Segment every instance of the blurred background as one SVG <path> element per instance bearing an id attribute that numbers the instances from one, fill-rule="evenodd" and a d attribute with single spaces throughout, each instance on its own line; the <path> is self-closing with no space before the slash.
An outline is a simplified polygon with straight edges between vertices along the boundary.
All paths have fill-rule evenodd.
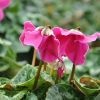
<path id="1" fill-rule="evenodd" d="M 30 46 L 23 46 L 19 40 L 19 36 L 21 35 L 23 28 L 23 23 L 27 21 L 31 21 L 32 24 L 37 27 L 38 26 L 51 25 L 53 29 L 53 27 L 59 27 L 64 28 L 69 30 L 70 29 L 80 27 L 82 32 L 86 35 L 90 35 L 95 33 L 96 32 L 100 32 L 100 0 L 11 0 L 10 5 L 5 9 L 3 9 L 4 13 L 4 17 L 2 21 L 0 23 L 0 77 L 4 77 L 13 78 L 14 76 L 22 67 L 24 65 L 27 63 L 31 64 L 32 60 L 33 52 L 34 48 Z M 79 78 L 84 75 L 85 76 L 90 76 L 97 79 L 100 79 L 100 38 L 99 38 L 95 41 L 88 45 L 90 45 L 90 49 L 86 55 L 86 59 L 84 64 L 81 66 L 76 66 L 75 76 Z M 72 65 L 72 63 L 66 58 L 64 58 L 64 62 L 66 65 L 68 71 L 71 71 Z M 37 54 L 36 65 L 40 64 L 39 63 L 39 54 Z"/>

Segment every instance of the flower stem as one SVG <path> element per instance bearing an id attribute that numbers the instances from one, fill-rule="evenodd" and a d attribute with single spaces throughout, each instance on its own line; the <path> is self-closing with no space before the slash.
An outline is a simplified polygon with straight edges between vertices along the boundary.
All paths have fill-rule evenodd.
<path id="1" fill-rule="evenodd" d="M 57 84 L 59 79 L 58 73 L 57 72 L 56 81 L 55 79 L 55 84 Z"/>
<path id="2" fill-rule="evenodd" d="M 75 69 L 75 65 L 73 63 L 73 66 L 70 78 L 69 83 L 70 84 L 71 84 L 71 80 L 73 80 Z"/>
<path id="3" fill-rule="evenodd" d="M 35 81 L 33 86 L 33 90 L 36 88 L 38 80 L 40 73 L 43 61 L 41 59 L 39 65 L 39 66 L 36 76 Z"/>
<path id="4" fill-rule="evenodd" d="M 32 63 L 33 68 L 35 66 L 36 56 L 36 49 L 34 48 L 33 58 Z"/>
<path id="5" fill-rule="evenodd" d="M 55 65 L 55 62 L 57 61 L 53 62 L 53 65 L 51 69 L 50 76 L 52 76 Z"/>
<path id="6" fill-rule="evenodd" d="M 44 63 L 44 67 L 43 72 L 46 71 L 46 67 L 47 63 L 45 61 Z"/>

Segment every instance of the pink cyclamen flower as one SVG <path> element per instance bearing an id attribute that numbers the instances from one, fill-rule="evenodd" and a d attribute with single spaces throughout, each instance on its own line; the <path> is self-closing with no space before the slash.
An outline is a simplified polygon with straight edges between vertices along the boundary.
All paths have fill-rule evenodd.
<path id="1" fill-rule="evenodd" d="M 0 21 L 1 21 L 4 15 L 3 11 L 2 10 L 2 9 L 7 7 L 9 5 L 10 1 L 11 0 L 0 0 Z"/>
<path id="2" fill-rule="evenodd" d="M 66 72 L 67 74 L 66 68 L 63 62 L 58 62 L 60 61 L 56 62 L 55 67 L 55 68 L 57 71 L 59 78 L 62 78 L 63 72 Z"/>
<path id="3" fill-rule="evenodd" d="M 43 27 L 45 26 L 41 26 L 36 28 L 29 22 L 25 22 L 24 25 L 24 29 L 19 39 L 20 39 L 21 43 L 25 46 L 25 45 L 29 45 L 34 46 L 34 47 L 40 54 L 40 58 L 44 61 L 48 63 L 54 62 L 58 57 L 59 60 L 63 60 L 62 59 L 60 55 L 60 50 L 59 52 L 60 48 L 60 45 L 59 40 L 57 40 L 49 26 Z"/>
<path id="4" fill-rule="evenodd" d="M 23 30 L 21 35 L 20 35 L 19 39 L 23 45 L 23 46 L 27 46 L 26 45 L 24 42 L 26 33 L 29 32 L 31 32 L 35 30 L 35 28 L 30 21 L 28 21 L 24 23 L 24 30 Z"/>
<path id="5" fill-rule="evenodd" d="M 81 32 L 80 31 L 76 29 L 72 29 L 68 31 L 68 30 L 63 29 L 56 27 L 53 29 L 52 30 L 54 33 L 56 37 L 60 42 L 60 50 L 61 56 L 66 56 L 76 65 L 81 65 L 83 64 L 85 59 L 85 55 L 89 48 L 88 44 L 87 43 L 87 42 L 91 42 L 96 40 L 99 35 L 100 37 L 100 33 L 96 33 L 92 35 L 86 36 Z"/>

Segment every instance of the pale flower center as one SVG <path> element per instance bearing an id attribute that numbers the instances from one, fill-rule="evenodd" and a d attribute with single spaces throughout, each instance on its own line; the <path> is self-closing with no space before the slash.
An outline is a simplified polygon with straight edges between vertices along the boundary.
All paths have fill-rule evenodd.
<path id="1" fill-rule="evenodd" d="M 56 62 L 55 67 L 55 68 L 57 71 L 59 67 L 60 68 L 65 72 L 67 73 L 66 67 L 65 66 L 63 62 L 58 62 L 60 61 Z"/>
<path id="2" fill-rule="evenodd" d="M 53 35 L 54 37 L 54 34 L 52 30 L 51 30 L 49 26 L 42 26 L 38 27 L 34 30 L 42 30 L 41 33 L 42 37 L 45 33 L 45 35 L 50 35 L 48 36 Z"/>
<path id="3" fill-rule="evenodd" d="M 81 34 L 84 34 L 82 32 L 77 30 L 78 29 L 72 29 L 67 32 L 77 32 Z"/>

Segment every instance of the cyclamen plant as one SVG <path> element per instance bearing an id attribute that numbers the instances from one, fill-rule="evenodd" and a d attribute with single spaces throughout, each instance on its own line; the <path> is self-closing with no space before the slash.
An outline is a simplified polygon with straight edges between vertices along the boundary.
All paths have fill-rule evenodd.
<path id="1" fill-rule="evenodd" d="M 99 100 L 100 98 L 100 81 L 92 78 L 90 77 L 81 77 L 78 83 L 75 77 L 74 79 L 75 66 L 84 64 L 85 60 L 85 55 L 89 49 L 89 47 L 87 43 L 90 42 L 95 41 L 100 34 L 100 33 L 94 33 L 93 35 L 87 36 L 86 36 L 82 33 L 80 28 L 72 29 L 68 30 L 57 27 L 54 27 L 52 30 L 50 25 L 44 26 L 40 26 L 36 28 L 30 21 L 28 21 L 24 23 L 24 29 L 19 39 L 23 45 L 24 46 L 29 45 L 35 47 L 33 57 L 32 66 L 28 64 L 24 66 L 12 80 L 2 77 L 0 77 L 0 100 Z M 69 59 L 73 64 L 72 73 L 71 71 L 70 79 L 67 78 L 69 75 L 65 66 L 62 57 L 64 57 L 62 56 L 70 58 Z M 1 21 L 4 15 L 2 10 L 1 9 L 5 8 L 9 5 L 10 1 L 11 0 L 0 0 L 0 21 Z M 40 58 L 41 58 L 39 66 L 33 67 L 35 66 L 36 52 L 40 52 Z M 52 67 L 47 63 L 53 63 Z M 83 88 L 79 83 L 84 84 Z M 43 62 L 44 60 L 44 66 L 43 64 L 42 66 Z"/>
<path id="2" fill-rule="evenodd" d="M 81 32 L 80 28 L 79 28 L 68 30 L 57 27 L 55 27 L 52 29 L 51 30 L 51 26 L 42 26 L 35 28 L 34 25 L 33 26 L 30 21 L 24 23 L 24 29 L 19 39 L 21 39 L 20 40 L 24 46 L 27 45 L 35 46 L 33 47 L 37 50 L 36 51 L 40 53 L 40 58 L 44 61 L 48 63 L 52 63 L 57 59 L 61 62 L 63 62 L 62 56 L 68 57 L 72 62 L 73 63 L 73 67 L 71 75 L 69 82 L 71 85 L 71 81 L 73 78 L 75 69 L 75 65 L 82 65 L 84 63 L 85 57 L 86 52 L 89 50 L 89 46 L 88 46 L 87 42 L 91 42 L 96 40 L 99 35 L 100 37 L 100 33 L 96 33 L 92 35 L 88 36 L 86 36 Z M 63 70 L 60 68 L 57 69 L 57 71 L 60 79 L 62 76 Z M 41 61 L 41 64 L 39 68 L 39 74 L 41 69 L 42 63 Z M 39 75 L 36 76 L 38 76 L 36 82 L 34 89 L 35 87 L 36 89 L 36 85 L 38 80 Z M 57 79 L 58 81 L 58 78 Z"/>
<path id="3" fill-rule="evenodd" d="M 90 77 L 81 77 L 79 81 L 80 82 L 78 82 L 76 77 L 74 77 L 75 67 L 77 65 L 82 65 L 85 61 L 85 55 L 89 49 L 87 42 L 91 42 L 96 40 L 99 35 L 100 37 L 100 33 L 93 33 L 95 34 L 89 36 L 85 36 L 81 31 L 79 27 L 75 29 L 68 30 L 57 27 L 51 28 L 51 26 L 50 25 L 44 26 L 40 26 L 36 28 L 31 22 L 28 21 L 24 23 L 24 29 L 19 39 L 24 46 L 29 45 L 34 47 L 34 53 L 33 58 L 32 65 L 27 64 L 19 71 L 15 77 L 11 80 L 7 78 L 0 77 L 0 100 L 59 100 L 91 100 L 91 98 L 94 100 L 99 100 L 100 98 L 100 81 L 92 78 Z M 65 66 L 62 57 L 64 57 L 62 56 L 70 58 L 69 59 L 73 64 L 71 75 L 68 72 L 68 71 Z M 40 52 L 40 57 L 41 59 L 39 64 L 40 65 L 35 67 L 36 52 Z M 84 87 L 80 85 L 83 83 Z M 44 64 L 43 66 L 43 62 L 44 60 Z"/>

